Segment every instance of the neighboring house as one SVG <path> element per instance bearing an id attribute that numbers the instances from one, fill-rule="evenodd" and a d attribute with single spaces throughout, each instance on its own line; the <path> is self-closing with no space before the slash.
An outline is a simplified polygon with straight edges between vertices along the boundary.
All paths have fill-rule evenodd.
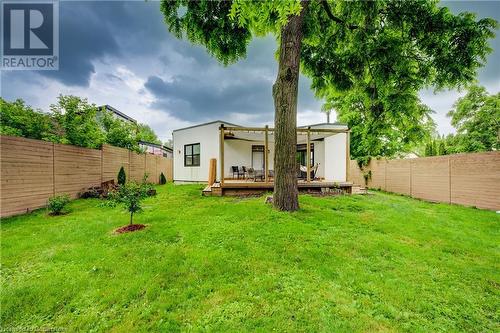
<path id="1" fill-rule="evenodd" d="M 139 147 L 145 151 L 145 152 L 150 154 L 157 155 L 169 158 L 173 158 L 173 152 L 172 148 L 162 145 L 154 143 L 143 141 L 138 141 Z"/>
<path id="2" fill-rule="evenodd" d="M 265 127 L 259 128 L 248 128 L 219 120 L 179 129 L 173 130 L 174 182 L 207 182 L 208 178 L 210 159 L 217 158 L 216 180 L 221 181 L 221 155 L 224 155 L 224 179 L 233 177 L 232 166 L 252 168 L 256 170 L 265 170 Z M 307 128 L 310 132 L 311 167 L 317 165 L 316 179 L 333 182 L 347 182 L 348 148 L 348 128 L 345 124 L 333 123 L 331 124 L 318 124 L 299 127 L 297 131 L 297 160 L 301 166 L 306 166 L 307 146 Z M 272 128 L 268 128 L 268 169 L 273 174 L 274 164 L 274 134 Z M 221 125 L 224 126 L 223 154 L 221 154 Z"/>
<path id="3" fill-rule="evenodd" d="M 100 111 L 104 109 L 111 113 L 116 119 L 119 119 L 123 121 L 133 123 L 131 124 L 137 125 L 137 121 L 133 118 L 120 111 L 113 107 L 109 105 L 105 105 L 98 107 Z"/>

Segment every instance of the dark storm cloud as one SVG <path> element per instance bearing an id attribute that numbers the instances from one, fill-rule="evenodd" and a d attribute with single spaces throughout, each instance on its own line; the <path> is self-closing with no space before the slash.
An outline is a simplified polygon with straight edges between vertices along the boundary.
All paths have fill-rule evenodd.
<path id="1" fill-rule="evenodd" d="M 123 56 L 130 57 L 137 54 L 152 53 L 157 51 L 162 41 L 162 37 L 168 36 L 160 14 L 158 2 L 149 3 L 135 2 L 92 2 L 84 1 L 82 2 L 60 2 L 60 62 L 59 71 L 46 71 L 39 74 L 54 78 L 69 86 L 88 86 L 91 74 L 95 73 L 94 60 L 103 60 L 108 56 Z"/>
<path id="2" fill-rule="evenodd" d="M 155 99 L 151 106 L 156 109 L 167 111 L 177 118 L 190 121 L 204 121 L 228 117 L 228 115 L 236 113 L 252 115 L 255 120 L 261 122 L 273 121 L 274 109 L 272 94 L 272 87 L 277 71 L 277 65 L 274 55 L 276 44 L 273 38 L 264 38 L 252 42 L 248 50 L 248 57 L 228 67 L 221 66 L 205 52 L 191 58 L 190 67 L 184 67 L 182 73 L 173 76 L 168 81 L 156 75 L 149 76 L 145 84 L 145 88 L 154 95 Z M 298 111 L 319 109 L 320 104 L 314 97 L 310 89 L 310 80 L 302 76 L 300 79 Z M 169 58 L 160 60 L 166 64 L 170 64 Z"/>
<path id="3" fill-rule="evenodd" d="M 223 118 L 231 113 L 263 114 L 271 112 L 270 106 L 272 106 L 271 85 L 257 78 L 250 78 L 243 80 L 235 80 L 229 84 L 223 85 L 213 80 L 200 80 L 196 77 L 181 75 L 174 77 L 172 81 L 167 82 L 156 76 L 150 76 L 144 86 L 158 99 L 152 106 L 157 109 L 168 109 L 173 116 L 184 120 L 201 121 L 210 119 Z"/>
<path id="4" fill-rule="evenodd" d="M 226 119 L 235 114 L 247 114 L 253 116 L 251 121 L 262 124 L 273 120 L 274 109 L 271 91 L 276 76 L 277 66 L 275 55 L 277 44 L 274 37 L 254 39 L 249 45 L 247 57 L 225 68 L 206 52 L 205 48 L 185 40 L 179 40 L 169 34 L 159 9 L 159 1 L 60 1 L 60 71 L 30 71 L 2 73 L 2 96 L 10 99 L 23 98 L 37 107 L 38 101 L 54 102 L 56 94 L 69 92 L 84 96 L 92 96 L 91 91 L 100 85 L 109 84 L 111 93 L 102 97 L 105 103 L 114 104 L 133 99 L 140 100 L 146 110 L 156 114 L 158 118 L 172 120 L 169 116 L 193 123 L 219 118 Z M 460 2 L 452 1 L 443 3 L 456 13 L 467 10 L 477 12 L 479 17 L 492 17 L 499 20 L 500 2 Z M 480 84 L 500 82 L 500 37 L 491 42 L 496 52 L 489 56 L 487 66 L 479 72 Z M 302 76 L 299 83 L 298 112 L 309 110 L 319 112 L 321 101 L 315 99 L 310 88 L 310 80 Z M 137 117 L 132 105 L 129 110 L 124 110 Z M 63 84 L 61 88 L 53 83 L 55 79 Z M 46 91 L 51 89 L 53 95 L 46 97 Z M 52 80 L 41 80 L 47 76 Z"/>

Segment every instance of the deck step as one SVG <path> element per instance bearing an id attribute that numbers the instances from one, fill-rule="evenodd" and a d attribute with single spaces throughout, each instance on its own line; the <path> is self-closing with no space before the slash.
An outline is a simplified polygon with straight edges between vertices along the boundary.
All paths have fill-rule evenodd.
<path id="1" fill-rule="evenodd" d="M 354 185 L 353 187 L 352 185 L 352 192 L 350 193 L 355 194 L 367 194 L 367 189 L 364 187 Z"/>

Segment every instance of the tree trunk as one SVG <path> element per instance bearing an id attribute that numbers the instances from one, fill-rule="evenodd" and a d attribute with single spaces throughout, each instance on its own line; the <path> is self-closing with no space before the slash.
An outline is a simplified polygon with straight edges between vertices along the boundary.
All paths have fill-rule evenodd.
<path id="1" fill-rule="evenodd" d="M 299 16 L 292 16 L 281 31 L 281 39 L 279 53 L 279 68 L 276 81 L 273 86 L 273 94 L 275 109 L 275 151 L 274 155 L 275 177 L 273 204 L 277 209 L 287 211 L 294 211 L 299 208 L 298 197 L 297 174 L 296 147 L 297 140 L 296 131 L 298 84 L 299 77 L 300 55 L 303 34 L 302 29 L 303 16 L 308 2 L 302 1 L 303 10 Z"/>
<path id="2" fill-rule="evenodd" d="M 130 225 L 134 224 L 133 223 L 133 212 L 131 212 L 130 215 Z"/>

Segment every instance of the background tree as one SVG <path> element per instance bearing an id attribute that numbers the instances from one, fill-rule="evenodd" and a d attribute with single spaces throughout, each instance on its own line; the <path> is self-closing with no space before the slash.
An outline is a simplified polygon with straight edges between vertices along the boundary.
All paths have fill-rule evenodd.
<path id="1" fill-rule="evenodd" d="M 326 114 L 327 118 L 327 123 L 330 123 L 330 117 L 332 112 L 334 112 L 334 109 L 333 104 L 331 101 L 323 104 L 321 108 L 321 111 Z"/>
<path id="2" fill-rule="evenodd" d="M 457 130 L 455 142 L 457 147 L 453 150 L 463 152 L 472 152 L 496 150 L 500 149 L 500 93 L 490 95 L 484 87 L 474 85 L 469 87 L 466 95 L 455 102 L 452 109 L 447 115 L 451 118 L 451 123 Z"/>
<path id="3" fill-rule="evenodd" d="M 144 141 L 159 144 L 161 144 L 161 142 L 158 138 L 156 134 L 151 128 L 151 127 L 145 124 L 141 123 L 137 124 L 137 135 L 136 139 L 139 141 Z"/>
<path id="4" fill-rule="evenodd" d="M 350 89 L 340 97 L 328 99 L 330 104 L 335 107 L 339 121 L 347 124 L 351 130 L 351 157 L 357 159 L 369 156 L 381 156 L 390 157 L 415 150 L 416 147 L 429 140 L 436 134 L 436 125 L 430 115 L 434 112 L 419 100 L 418 95 L 400 102 L 394 101 L 381 101 L 381 105 L 389 111 L 378 114 L 372 112 L 373 101 L 362 90 Z"/>
<path id="5" fill-rule="evenodd" d="M 108 111 L 104 111 L 100 118 L 105 137 L 104 140 L 107 143 L 114 146 L 132 150 L 135 151 L 140 152 L 139 146 L 137 141 L 137 129 L 136 125 L 129 122 L 125 122 L 121 120 L 116 118 Z"/>
<path id="6" fill-rule="evenodd" d="M 20 99 L 10 103 L 0 97 L 0 134 L 25 137 L 35 139 L 76 145 L 91 148 L 98 148 L 103 143 L 132 150 L 138 152 L 142 152 L 138 144 L 139 140 L 162 144 L 155 133 L 147 124 L 132 124 L 116 118 L 108 111 L 98 109 L 94 104 L 90 104 L 86 99 L 70 95 L 66 96 L 60 95 L 56 104 L 50 105 L 51 112 L 45 113 L 40 110 L 35 110 Z"/>
<path id="7" fill-rule="evenodd" d="M 489 19 L 476 20 L 473 14 L 454 15 L 446 8 L 440 8 L 435 1 L 329 1 L 325 0 L 309 1 L 210 1 L 162 0 L 161 7 L 168 29 L 180 38 L 184 36 L 193 42 L 205 46 L 210 53 L 226 65 L 246 55 L 246 47 L 253 35 L 275 34 L 279 43 L 278 54 L 278 74 L 273 90 L 275 109 L 275 182 L 274 205 L 281 210 L 296 210 L 298 206 L 295 153 L 296 139 L 295 129 L 299 70 L 299 62 L 304 73 L 312 78 L 312 87 L 318 96 L 327 97 L 354 89 L 365 91 L 372 101 L 369 109 L 376 120 L 386 112 L 391 112 L 384 101 L 413 97 L 423 87 L 433 85 L 437 87 L 455 87 L 472 80 L 489 51 L 488 38 L 493 37 L 496 21 Z M 392 112 L 406 112 L 403 110 L 392 110 Z"/>
<path id="8" fill-rule="evenodd" d="M 60 137 L 54 132 L 53 119 L 48 115 L 39 110 L 35 110 L 29 106 L 26 105 L 23 100 L 19 99 L 13 102 L 6 101 L 2 98 L 0 98 L 0 134 L 5 135 L 18 136 L 41 140 L 54 141 L 58 142 Z"/>
<path id="9" fill-rule="evenodd" d="M 96 116 L 98 109 L 94 104 L 90 104 L 86 99 L 75 96 L 68 95 L 66 96 L 60 95 L 56 104 L 52 104 L 50 107 L 52 114 L 63 134 L 60 142 L 90 148 L 99 148 L 105 140 L 105 135 L 98 122 Z"/>

